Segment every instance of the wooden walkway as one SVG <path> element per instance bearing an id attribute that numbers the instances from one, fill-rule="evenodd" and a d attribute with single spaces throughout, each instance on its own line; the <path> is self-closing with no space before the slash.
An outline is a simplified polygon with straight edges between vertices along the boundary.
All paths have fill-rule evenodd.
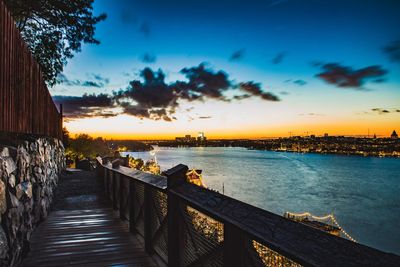
<path id="1" fill-rule="evenodd" d="M 27 258 L 23 261 L 22 266 L 96 266 L 159 266 L 157 261 L 144 252 L 144 245 L 141 237 L 129 233 L 127 222 L 122 222 L 113 211 L 110 205 L 106 203 L 100 191 L 94 173 L 86 172 L 63 175 L 56 193 L 54 209 L 43 223 L 34 231 L 31 241 L 31 249 Z"/>

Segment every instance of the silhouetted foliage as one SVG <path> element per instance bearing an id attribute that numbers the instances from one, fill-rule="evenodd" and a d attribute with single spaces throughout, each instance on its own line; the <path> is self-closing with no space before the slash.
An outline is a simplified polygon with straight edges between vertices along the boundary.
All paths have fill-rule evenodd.
<path id="1" fill-rule="evenodd" d="M 62 132 L 62 140 L 64 147 L 65 148 L 69 147 L 69 138 L 70 140 L 69 132 L 66 127 L 63 127 Z"/>
<path id="2" fill-rule="evenodd" d="M 93 158 L 98 155 L 105 156 L 110 154 L 111 152 L 106 143 L 101 137 L 96 138 L 92 138 L 92 137 L 86 134 L 78 134 L 75 138 L 71 138 L 69 142 L 69 146 L 67 150 L 67 154 L 73 158 L 77 156 L 80 158 Z"/>
<path id="3" fill-rule="evenodd" d="M 99 44 L 98 40 L 94 38 L 95 29 L 95 25 L 106 18 L 106 14 L 102 14 L 98 16 L 93 16 L 92 9 L 93 0 L 54 0 L 50 1 L 36 0 L 5 0 L 8 9 L 11 13 L 25 41 L 32 52 L 34 57 L 40 65 L 44 78 L 49 85 L 54 85 L 56 82 L 57 75 L 61 73 L 68 59 L 73 57 L 73 53 L 81 50 L 82 43 L 88 43 Z"/>

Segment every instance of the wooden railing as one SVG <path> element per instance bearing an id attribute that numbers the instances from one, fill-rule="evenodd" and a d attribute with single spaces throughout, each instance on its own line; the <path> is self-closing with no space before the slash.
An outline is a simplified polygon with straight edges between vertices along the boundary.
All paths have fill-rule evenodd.
<path id="1" fill-rule="evenodd" d="M 0 0 L 0 132 L 35 134 L 55 137 L 60 139 L 62 135 L 62 115 L 57 109 L 48 90 L 41 73 L 39 65 L 33 58 L 29 50 L 25 44 L 17 28 L 13 19 L 7 10 L 4 2 Z"/>
<path id="2" fill-rule="evenodd" d="M 111 163 L 104 163 L 98 158 L 98 176 L 104 186 L 105 192 L 122 219 L 129 220 L 130 230 L 143 236 L 146 251 L 151 254 L 156 254 L 169 266 L 363 266 L 400 266 L 400 256 L 384 252 L 344 239 L 287 219 L 208 189 L 197 186 L 186 182 L 187 165 L 179 165 L 165 172 L 160 176 L 147 173 L 121 166 L 113 168 Z"/>

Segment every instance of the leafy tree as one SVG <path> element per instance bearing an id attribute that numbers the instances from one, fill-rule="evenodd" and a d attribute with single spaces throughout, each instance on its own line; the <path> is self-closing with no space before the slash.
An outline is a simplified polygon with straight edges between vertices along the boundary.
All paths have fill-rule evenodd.
<path id="1" fill-rule="evenodd" d="M 74 138 L 69 139 L 69 147 L 66 154 L 72 157 L 78 156 L 80 158 L 93 158 L 97 155 L 106 156 L 110 154 L 110 151 L 105 141 L 100 137 L 94 139 L 90 136 L 86 134 L 79 134 Z"/>
<path id="2" fill-rule="evenodd" d="M 81 50 L 82 43 L 88 43 L 99 44 L 99 41 L 94 38 L 95 30 L 95 25 L 106 18 L 106 14 L 102 14 L 98 16 L 93 16 L 92 9 L 93 0 L 5 0 L 8 9 L 11 13 L 24 39 L 31 51 L 34 57 L 40 65 L 43 74 L 46 81 L 49 85 L 54 85 L 56 82 L 57 75 L 61 73 L 69 58 L 73 58 L 73 53 Z"/>
<path id="3" fill-rule="evenodd" d="M 69 145 L 69 138 L 70 140 L 69 132 L 66 127 L 63 127 L 62 132 L 62 141 L 64 145 L 64 146 L 66 149 Z"/>

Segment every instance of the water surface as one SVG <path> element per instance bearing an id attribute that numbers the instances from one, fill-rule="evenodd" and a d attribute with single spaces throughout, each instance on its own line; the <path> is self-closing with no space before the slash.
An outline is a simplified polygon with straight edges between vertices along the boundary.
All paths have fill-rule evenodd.
<path id="1" fill-rule="evenodd" d="M 313 154 L 303 154 L 279 152 L 250 150 L 243 148 L 168 148 L 156 147 L 156 154 L 157 160 L 163 171 L 180 163 L 187 165 L 191 168 L 202 169 L 204 182 L 209 187 L 222 192 L 223 184 L 225 194 L 248 203 L 281 215 L 286 211 L 297 212 L 308 211 L 316 215 L 323 215 L 333 212 L 339 223 L 350 235 L 361 243 L 386 251 L 400 254 L 400 232 L 399 228 L 400 214 L 400 160 L 393 158 L 384 158 Z M 151 157 L 150 152 L 129 152 L 130 156 L 147 159 Z"/>

